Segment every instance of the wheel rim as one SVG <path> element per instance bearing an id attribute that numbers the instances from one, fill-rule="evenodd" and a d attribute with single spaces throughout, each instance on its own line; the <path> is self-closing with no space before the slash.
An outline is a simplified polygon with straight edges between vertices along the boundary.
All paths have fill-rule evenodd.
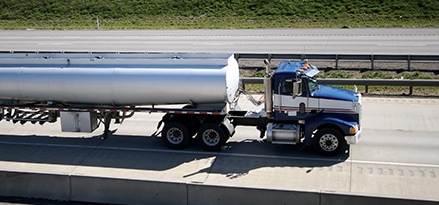
<path id="1" fill-rule="evenodd" d="M 169 142 L 173 144 L 179 144 L 183 141 L 184 137 L 183 131 L 179 129 L 174 127 L 175 128 L 171 128 L 168 130 L 166 135 Z"/>
<path id="2" fill-rule="evenodd" d="M 333 151 L 337 149 L 339 145 L 339 142 L 336 136 L 332 134 L 325 134 L 320 138 L 319 143 L 320 147 L 325 151 L 329 152 Z"/>
<path id="3" fill-rule="evenodd" d="M 220 140 L 220 136 L 218 132 L 212 129 L 207 129 L 207 130 L 203 132 L 202 138 L 204 143 L 209 146 L 214 146 L 218 144 Z"/>

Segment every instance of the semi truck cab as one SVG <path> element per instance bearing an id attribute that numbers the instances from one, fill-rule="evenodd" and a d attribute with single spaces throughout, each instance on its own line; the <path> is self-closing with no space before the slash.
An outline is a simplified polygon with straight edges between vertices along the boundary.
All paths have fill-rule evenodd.
<path id="1" fill-rule="evenodd" d="M 305 60 L 301 61 L 287 61 L 280 63 L 277 69 L 272 74 L 267 71 L 266 81 L 266 85 L 271 83 L 272 91 L 266 90 L 266 109 L 269 122 L 267 125 L 267 139 L 273 143 L 282 144 L 294 144 L 303 143 L 307 145 L 313 145 L 320 154 L 327 155 L 335 155 L 344 150 L 346 144 L 354 144 L 358 142 L 361 136 L 361 128 L 360 124 L 361 116 L 361 94 L 357 92 L 318 84 L 316 76 L 320 71 L 315 67 Z"/>

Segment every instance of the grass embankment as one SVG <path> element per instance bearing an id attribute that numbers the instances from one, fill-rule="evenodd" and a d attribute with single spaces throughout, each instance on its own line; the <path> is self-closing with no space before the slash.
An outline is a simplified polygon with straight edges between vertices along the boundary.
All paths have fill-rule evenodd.
<path id="1" fill-rule="evenodd" d="M 97 29 L 97 18 L 101 29 L 160 29 L 193 28 L 279 28 L 324 27 L 439 27 L 439 1 L 435 0 L 342 0 L 338 1 L 316 0 L 182 0 L 133 0 L 129 1 L 121 0 L 97 0 L 93 1 L 83 0 L 2 0 L 0 4 L 0 29 Z"/>
<path id="2" fill-rule="evenodd" d="M 97 0 L 93 1 L 83 0 L 1 0 L 0 4 L 0 29 L 97 29 L 99 21 L 99 29 L 183 29 L 206 28 L 224 28 L 228 29 L 241 28 L 285 28 L 338 27 L 439 27 L 439 0 L 341 0 L 337 1 L 317 0 L 181 0 L 133 0 L 129 1 L 121 0 Z M 432 78 L 418 73 L 393 74 L 378 72 L 354 74 L 344 71 L 331 71 L 322 73 L 319 77 L 332 78 L 336 77 L 347 78 L 400 78 L 411 79 Z"/>

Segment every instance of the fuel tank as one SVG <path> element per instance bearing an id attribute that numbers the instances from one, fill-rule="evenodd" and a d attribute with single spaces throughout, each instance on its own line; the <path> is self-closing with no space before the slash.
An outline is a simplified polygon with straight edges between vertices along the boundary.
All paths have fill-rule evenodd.
<path id="1" fill-rule="evenodd" d="M 239 82 L 239 68 L 233 54 L 199 53 L 53 53 L 49 52 L 43 53 L 22 53 L 0 53 L 0 99 L 7 100 L 32 101 L 54 101 L 54 102 L 118 106 L 125 105 L 182 104 L 186 103 L 197 104 L 215 104 L 233 101 L 237 93 Z"/>

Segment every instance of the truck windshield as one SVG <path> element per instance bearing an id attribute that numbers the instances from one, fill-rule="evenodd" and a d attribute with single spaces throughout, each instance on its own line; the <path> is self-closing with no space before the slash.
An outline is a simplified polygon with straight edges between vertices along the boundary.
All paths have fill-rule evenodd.
<path id="1" fill-rule="evenodd" d="M 310 92 L 312 92 L 317 89 L 318 89 L 317 79 L 314 77 L 310 77 L 308 80 L 308 85 Z"/>

